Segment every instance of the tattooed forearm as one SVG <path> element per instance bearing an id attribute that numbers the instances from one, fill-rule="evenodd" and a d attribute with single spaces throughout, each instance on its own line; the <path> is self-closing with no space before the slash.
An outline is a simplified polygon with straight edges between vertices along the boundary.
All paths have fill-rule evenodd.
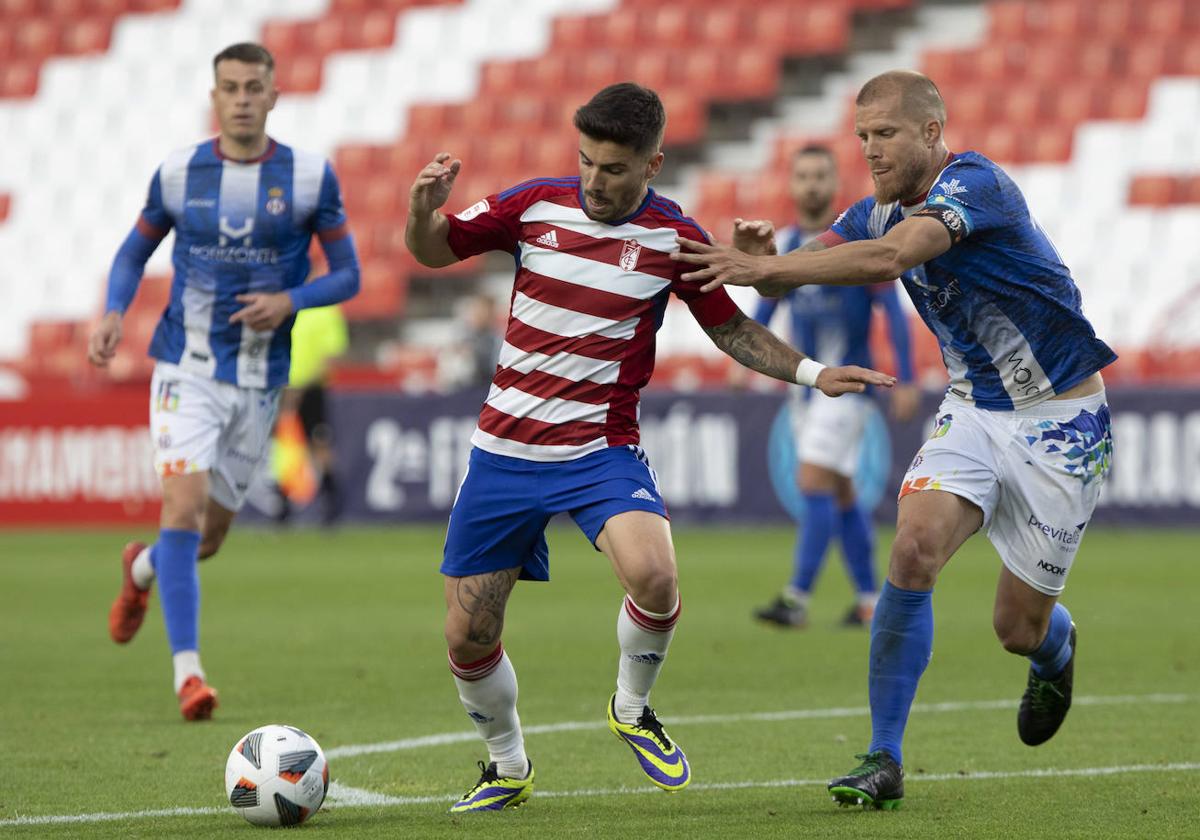
<path id="1" fill-rule="evenodd" d="M 503 626 L 506 603 L 520 571 L 519 567 L 491 573 L 462 578 L 457 583 L 456 595 L 459 604 L 470 617 L 468 629 L 468 640 L 474 644 L 489 645 L 499 640 Z"/>
<path id="2" fill-rule="evenodd" d="M 803 355 L 782 341 L 767 329 L 740 312 L 721 326 L 704 328 L 718 348 L 744 366 L 785 382 L 795 382 L 796 369 Z"/>
<path id="3" fill-rule="evenodd" d="M 766 297 L 780 297 L 802 284 L 785 278 L 768 279 L 754 285 L 759 294 Z M 828 247 L 817 239 L 813 239 L 793 252 L 812 252 L 824 250 Z"/>

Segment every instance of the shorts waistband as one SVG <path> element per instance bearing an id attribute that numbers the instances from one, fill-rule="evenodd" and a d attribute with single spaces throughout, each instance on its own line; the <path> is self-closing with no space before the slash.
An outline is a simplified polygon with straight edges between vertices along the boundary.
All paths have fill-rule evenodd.
<path id="1" fill-rule="evenodd" d="M 1067 416 L 1074 417 L 1080 410 L 1095 411 L 1107 403 L 1106 390 L 1102 388 L 1099 392 L 1072 399 L 1050 399 L 1026 408 L 1006 411 L 985 409 L 979 407 L 950 392 L 943 398 L 943 406 L 949 404 L 956 407 L 971 408 L 999 418 L 1024 419 L 1052 419 Z"/>

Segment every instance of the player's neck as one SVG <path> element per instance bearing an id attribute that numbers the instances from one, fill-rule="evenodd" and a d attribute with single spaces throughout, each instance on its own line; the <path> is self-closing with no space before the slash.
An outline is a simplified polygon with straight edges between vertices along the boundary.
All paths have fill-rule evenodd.
<path id="1" fill-rule="evenodd" d="M 267 151 L 270 145 L 270 138 L 264 133 L 258 137 L 248 142 L 242 142 L 222 133 L 218 138 L 218 150 L 223 158 L 237 162 L 250 162 L 262 157 Z"/>
<path id="2" fill-rule="evenodd" d="M 920 188 L 916 193 L 901 200 L 901 205 L 908 206 L 924 201 L 940 174 L 954 157 L 943 145 L 939 147 L 940 153 L 931 157 L 931 169 L 926 178 L 922 180 Z"/>

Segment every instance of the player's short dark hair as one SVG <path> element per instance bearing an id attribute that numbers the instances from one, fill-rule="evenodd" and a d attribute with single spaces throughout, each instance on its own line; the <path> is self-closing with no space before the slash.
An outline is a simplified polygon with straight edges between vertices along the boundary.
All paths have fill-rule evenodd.
<path id="1" fill-rule="evenodd" d="M 792 155 L 793 161 L 803 156 L 812 155 L 818 155 L 826 157 L 830 162 L 836 166 L 836 158 L 833 151 L 829 146 L 822 143 L 809 143 L 795 149 Z"/>
<path id="2" fill-rule="evenodd" d="M 241 42 L 226 47 L 213 57 L 213 69 L 215 74 L 219 62 L 227 60 L 234 60 L 249 64 L 264 64 L 269 72 L 273 72 L 275 64 L 274 60 L 270 52 L 260 44 L 251 42 Z"/>
<path id="3" fill-rule="evenodd" d="M 642 154 L 656 152 L 661 144 L 666 120 L 664 107 L 658 95 L 652 90 L 631 82 L 609 85 L 594 95 L 589 102 L 576 111 L 573 122 L 576 129 L 588 137 L 629 147 Z"/>

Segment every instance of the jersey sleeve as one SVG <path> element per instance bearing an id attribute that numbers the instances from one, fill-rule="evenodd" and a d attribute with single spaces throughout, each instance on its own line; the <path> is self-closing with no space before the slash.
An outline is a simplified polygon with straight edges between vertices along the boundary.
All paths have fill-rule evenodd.
<path id="1" fill-rule="evenodd" d="M 682 274 L 692 270 L 691 264 L 681 262 L 676 264 L 675 272 L 671 287 L 673 293 L 688 306 L 693 316 L 702 327 L 714 327 L 724 324 L 740 311 L 738 307 L 722 286 L 710 292 L 700 292 L 702 283 L 684 281 L 680 279 Z M 710 244 L 709 238 L 697 228 L 689 227 L 677 231 L 679 236 Z"/>
<path id="2" fill-rule="evenodd" d="M 521 206 L 515 197 L 506 193 L 491 194 L 457 214 L 447 216 L 450 225 L 447 237 L 447 245 L 460 260 L 489 251 L 511 252 L 516 249 L 519 235 Z"/>
<path id="3" fill-rule="evenodd" d="M 952 164 L 943 171 L 940 181 L 932 188 L 924 206 L 913 215 L 933 217 L 945 226 L 955 244 L 976 233 L 1003 226 L 1012 215 L 1005 210 L 1005 201 L 994 173 L 985 167 L 965 162 L 960 166 Z"/>
<path id="4" fill-rule="evenodd" d="M 138 231 L 145 237 L 158 241 L 165 237 L 174 225 L 174 221 L 165 206 L 162 198 L 161 175 L 161 170 L 157 170 L 150 181 L 145 204 L 138 219 L 137 226 Z"/>
<path id="5" fill-rule="evenodd" d="M 829 230 L 817 237 L 823 244 L 830 246 L 844 242 L 862 240 L 871 238 L 868 226 L 868 220 L 875 201 L 872 197 L 866 197 L 852 205 L 840 214 L 831 226 Z"/>
<path id="6" fill-rule="evenodd" d="M 313 222 L 313 228 L 323 243 L 338 240 L 349 234 L 343 200 L 338 179 L 330 163 L 326 160 L 323 174 L 317 209 Z"/>

